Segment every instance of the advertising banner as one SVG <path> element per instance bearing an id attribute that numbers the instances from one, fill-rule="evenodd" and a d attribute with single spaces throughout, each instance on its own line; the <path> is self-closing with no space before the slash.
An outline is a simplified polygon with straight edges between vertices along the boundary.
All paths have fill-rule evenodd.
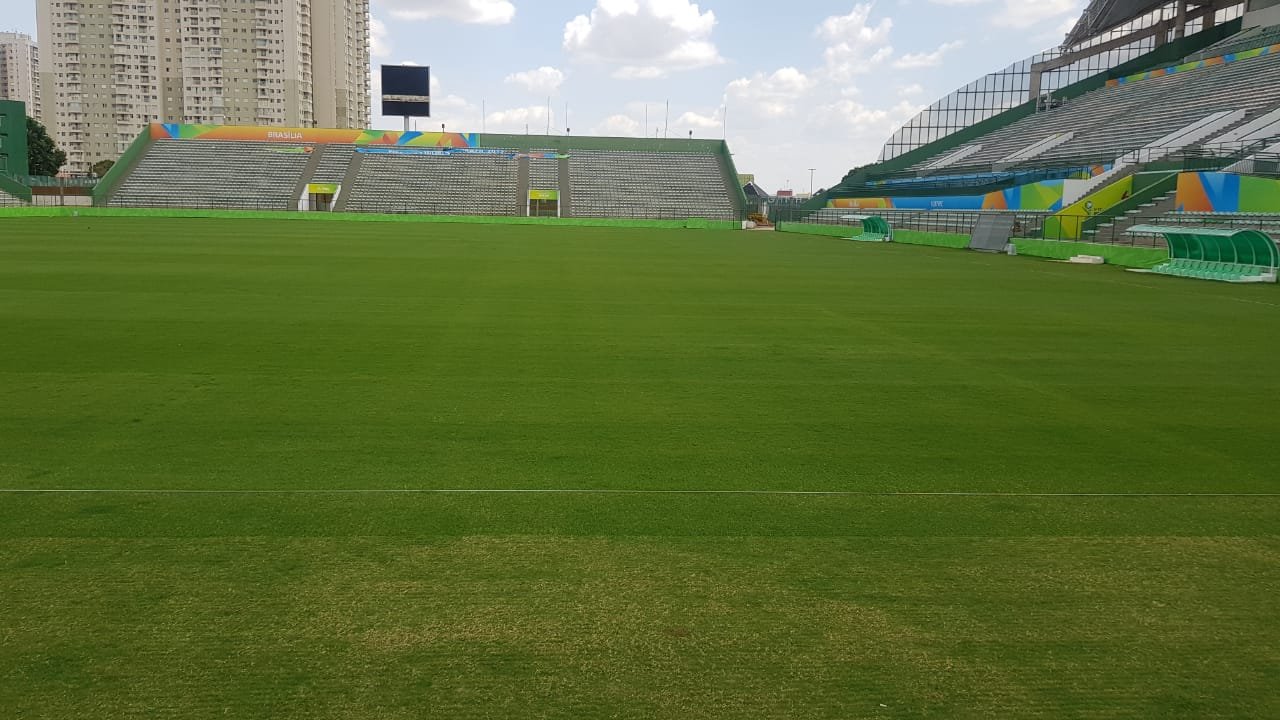
<path id="1" fill-rule="evenodd" d="M 431 148 L 475 148 L 479 137 L 475 133 L 411 132 L 372 130 L 300 128 L 245 126 L 194 125 L 170 123 L 157 123 L 150 126 L 150 135 L 153 140 L 177 140 L 181 139 L 274 142 L 287 142 L 309 144 L 348 144 L 360 146 L 414 147 Z"/>
<path id="2" fill-rule="evenodd" d="M 1237 212 L 1260 213 L 1280 213 L 1280 181 L 1273 179 L 1216 172 L 1192 172 L 1179 174 L 1175 199 L 1177 211 L 1233 213 Z"/>
<path id="3" fill-rule="evenodd" d="M 830 200 L 827 207 L 845 209 L 955 210 L 1031 210 L 1056 212 L 1062 208 L 1064 181 L 1059 179 L 1039 182 L 980 195 L 930 196 L 909 196 L 866 198 L 844 198 Z"/>

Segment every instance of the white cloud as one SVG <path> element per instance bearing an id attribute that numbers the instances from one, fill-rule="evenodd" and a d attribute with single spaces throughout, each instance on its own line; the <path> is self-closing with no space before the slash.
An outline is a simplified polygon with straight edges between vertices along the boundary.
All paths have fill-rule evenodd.
<path id="1" fill-rule="evenodd" d="M 876 138 L 875 143 L 878 147 L 902 124 L 919 113 L 925 107 L 903 100 L 888 108 L 873 108 L 846 98 L 831 103 L 820 105 L 814 109 L 811 120 L 814 127 L 850 134 L 869 135 Z"/>
<path id="2" fill-rule="evenodd" d="M 898 90 L 898 95 L 903 98 L 916 96 L 922 94 L 924 91 L 924 87 L 917 83 L 912 83 L 912 84 L 901 86 Z"/>
<path id="3" fill-rule="evenodd" d="M 516 85 L 529 92 L 543 95 L 556 93 L 563 83 L 565 77 L 563 72 L 553 67 L 543 66 L 536 69 L 518 72 L 508 75 L 505 79 L 505 83 Z"/>
<path id="4" fill-rule="evenodd" d="M 672 72 L 696 69 L 724 62 L 711 38 L 716 22 L 713 11 L 702 11 L 697 4 L 684 0 L 598 0 L 588 15 L 578 15 L 565 25 L 563 48 L 578 59 L 617 66 L 615 77 L 627 79 L 650 79 L 664 77 Z"/>
<path id="5" fill-rule="evenodd" d="M 958 40 L 944 43 L 931 53 L 906 53 L 894 62 L 894 67 L 901 69 L 909 69 L 935 67 L 940 65 L 944 55 L 951 51 L 964 46 L 964 41 Z"/>
<path id="6" fill-rule="evenodd" d="M 793 114 L 797 108 L 797 101 L 814 86 L 814 81 L 794 67 L 784 67 L 769 75 L 758 73 L 749 78 L 740 78 L 730 83 L 727 88 L 727 93 L 732 100 L 746 100 L 745 104 L 751 111 L 766 117 L 776 118 Z"/>
<path id="7" fill-rule="evenodd" d="M 630 116 L 622 114 L 616 114 L 608 117 L 591 130 L 591 134 L 610 137 L 639 137 L 643 131 L 642 124 Z"/>
<path id="8" fill-rule="evenodd" d="M 874 6 L 868 3 L 858 3 L 848 15 L 827 17 L 817 28 L 816 35 L 829 44 L 823 53 L 827 72 L 835 81 L 846 81 L 852 76 L 869 72 L 876 66 L 888 59 L 893 52 L 888 40 L 894 21 L 886 16 L 873 24 L 868 23 Z"/>
<path id="9" fill-rule="evenodd" d="M 676 121 L 676 126 L 701 130 L 717 129 L 722 127 L 723 121 L 723 116 L 717 115 L 705 115 L 690 111 L 682 114 Z M 723 112 L 722 108 L 721 110 L 717 112 Z"/>
<path id="10" fill-rule="evenodd" d="M 393 17 L 404 20 L 431 20 L 440 19 L 473 24 L 485 24 L 498 25 L 511 23 L 516 13 L 516 7 L 507 0 L 375 0 L 376 4 L 387 9 Z"/>
<path id="11" fill-rule="evenodd" d="M 371 44 L 370 53 L 373 58 L 385 58 L 389 57 L 393 48 L 390 42 L 386 26 L 382 21 L 375 17 L 370 17 L 370 40 Z"/>
<path id="12" fill-rule="evenodd" d="M 992 25 L 1021 29 L 1029 28 L 1051 20 L 1056 20 L 1066 14 L 1078 14 L 1080 3 L 1076 0 L 1037 0 L 1033 3 L 1022 0 L 1004 0 L 1002 7 L 991 19 Z"/>
<path id="13" fill-rule="evenodd" d="M 522 133 L 526 131 L 536 134 L 543 134 L 547 131 L 548 109 L 545 105 L 520 107 L 490 112 L 486 117 L 486 128 L 488 132 Z M 553 121 L 552 132 L 556 131 Z"/>

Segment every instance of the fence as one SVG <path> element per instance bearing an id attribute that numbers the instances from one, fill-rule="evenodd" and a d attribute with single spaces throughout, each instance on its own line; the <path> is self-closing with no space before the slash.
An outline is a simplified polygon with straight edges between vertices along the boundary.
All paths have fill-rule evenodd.
<path id="1" fill-rule="evenodd" d="M 775 208 L 771 210 L 771 221 L 826 225 L 861 227 L 861 217 L 872 215 L 883 217 L 893 228 L 957 234 L 970 234 L 983 214 L 1000 213 L 1014 216 L 1016 233 L 1022 236 L 1039 237 L 1045 220 L 1051 213 L 1030 211 L 945 211 L 878 209 L 840 209 L 830 208 L 806 211 L 799 208 Z"/>
<path id="2" fill-rule="evenodd" d="M 1153 248 L 1166 248 L 1164 237 L 1126 232 L 1128 228 L 1139 225 L 1173 225 L 1260 230 L 1280 241 L 1280 214 L 1169 213 L 1161 215 L 1125 216 L 1123 223 L 1086 231 L 1081 237 L 1070 237 L 1053 229 L 1069 226 L 1067 222 L 1046 227 L 1043 221 L 1051 215 L 1047 213 L 997 211 L 907 211 L 888 209 L 870 209 L 864 210 L 830 209 L 806 212 L 775 209 L 775 221 L 832 226 L 861 227 L 860 216 L 875 215 L 885 218 L 893 228 L 953 234 L 971 234 L 980 215 L 995 212 L 1014 215 L 1016 237 Z"/>

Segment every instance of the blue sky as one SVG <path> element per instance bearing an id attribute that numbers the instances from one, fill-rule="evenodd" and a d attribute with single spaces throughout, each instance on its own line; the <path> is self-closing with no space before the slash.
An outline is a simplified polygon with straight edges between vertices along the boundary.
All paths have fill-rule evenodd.
<path id="1" fill-rule="evenodd" d="M 792 3 L 749 0 L 372 0 L 375 63 L 417 63 L 433 67 L 433 118 L 418 122 L 421 129 L 441 124 L 458 131 L 546 132 L 547 100 L 551 98 L 553 132 L 642 136 L 647 105 L 650 135 L 662 130 L 666 103 L 670 101 L 670 135 L 720 138 L 725 128 L 739 171 L 755 173 L 767 189 L 809 190 L 809 168 L 815 168 L 815 186 L 831 185 L 853 166 L 873 161 L 890 132 L 927 104 L 968 81 L 1058 43 L 1083 6 L 1083 0 L 887 0 L 871 3 L 846 0 L 798 0 Z M 0 28 L 35 33 L 34 0 L 0 0 Z M 376 116 L 376 127 L 399 128 L 401 120 Z"/>

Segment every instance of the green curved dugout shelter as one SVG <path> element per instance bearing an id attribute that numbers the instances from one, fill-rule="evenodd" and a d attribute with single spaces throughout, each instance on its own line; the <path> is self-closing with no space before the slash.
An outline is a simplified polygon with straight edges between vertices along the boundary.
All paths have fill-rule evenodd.
<path id="1" fill-rule="evenodd" d="M 1128 233 L 1160 235 L 1165 238 L 1170 254 L 1170 260 L 1151 269 L 1150 272 L 1186 277 L 1233 282 L 1275 282 L 1280 262 L 1280 251 L 1271 237 L 1262 231 L 1251 229 L 1205 228 L 1170 226 L 1140 225 L 1129 228 Z"/>
<path id="2" fill-rule="evenodd" d="M 862 222 L 862 233 L 852 238 L 853 240 L 875 242 L 892 242 L 892 229 L 885 218 L 878 216 L 854 215 L 843 215 L 841 220 L 857 220 Z"/>

